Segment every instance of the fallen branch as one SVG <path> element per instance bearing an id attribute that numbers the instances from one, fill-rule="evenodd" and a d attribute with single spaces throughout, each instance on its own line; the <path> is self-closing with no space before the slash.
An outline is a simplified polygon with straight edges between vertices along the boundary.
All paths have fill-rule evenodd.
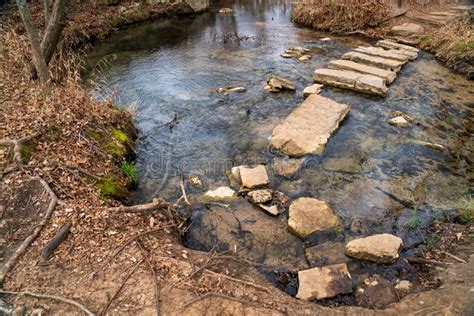
<path id="1" fill-rule="evenodd" d="M 136 264 L 135 265 L 124 279 L 122 282 L 121 286 L 119 287 L 112 297 L 108 302 L 101 313 L 101 315 L 106 315 L 107 312 L 110 306 L 113 301 L 119 294 L 123 288 L 130 277 L 131 277 L 138 267 L 145 259 L 143 259 Z"/>
<path id="2" fill-rule="evenodd" d="M 431 264 L 446 265 L 453 264 L 448 262 L 443 262 L 430 259 L 421 258 L 409 257 L 405 257 L 406 261 L 410 263 L 423 264 Z"/>
<path id="3" fill-rule="evenodd" d="M 41 253 L 41 258 L 42 262 L 45 262 L 48 258 L 61 243 L 61 242 L 65 240 L 69 234 L 72 226 L 72 222 L 67 222 L 67 223 L 63 225 L 51 240 L 50 240 Z"/>
<path id="4" fill-rule="evenodd" d="M 14 156 L 14 160 L 18 163 L 22 163 L 22 153 L 21 155 L 22 146 L 24 143 L 29 141 L 34 138 L 38 137 L 41 133 L 34 133 L 34 134 L 20 138 L 21 139 L 6 139 L 0 140 L 0 146 L 13 146 Z"/>
<path id="5" fill-rule="evenodd" d="M 465 260 L 454 255 L 445 251 L 440 252 L 452 258 L 461 263 L 467 264 L 466 263 L 468 262 L 466 261 Z"/>
<path id="6" fill-rule="evenodd" d="M 37 178 L 41 183 L 46 191 L 49 195 L 51 199 L 47 209 L 43 218 L 40 222 L 35 228 L 32 234 L 28 236 L 9 258 L 0 270 L 0 284 L 3 284 L 4 279 L 6 275 L 13 267 L 26 250 L 37 237 L 45 225 L 47 221 L 50 217 L 58 201 L 57 197 L 46 182 L 42 178 Z"/>
<path id="7" fill-rule="evenodd" d="M 181 174 L 180 179 L 180 186 L 182 193 L 182 195 L 181 196 L 173 206 L 175 207 L 178 206 L 179 202 L 184 199 L 185 203 L 189 205 L 191 205 L 191 204 L 188 199 L 186 193 L 185 189 L 184 180 L 183 176 Z"/>
<path id="8" fill-rule="evenodd" d="M 157 316 L 161 315 L 160 314 L 160 289 L 159 282 L 154 269 L 151 263 L 147 252 L 141 240 L 138 237 L 137 242 L 137 243 L 141 251 L 147 265 L 149 269 L 154 282 L 155 294 L 155 307 Z"/>
<path id="9" fill-rule="evenodd" d="M 132 237 L 122 244 L 114 253 L 110 258 L 106 260 L 100 268 L 92 274 L 92 277 L 96 277 L 95 276 L 99 271 L 103 271 L 112 260 L 122 251 L 129 245 L 134 241 L 141 237 L 145 236 L 149 234 L 157 232 L 167 228 L 170 228 L 176 226 L 173 224 L 172 224 L 160 227 L 147 231 L 138 234 Z"/>
<path id="10" fill-rule="evenodd" d="M 155 199 L 157 198 L 153 199 L 151 203 L 137 205 L 129 206 L 121 206 L 117 207 L 109 208 L 109 210 L 114 212 L 133 213 L 143 213 L 148 211 L 152 211 L 163 208 L 167 208 L 171 205 L 162 199 Z"/>
<path id="11" fill-rule="evenodd" d="M 202 300 L 213 296 L 221 298 L 238 302 L 244 305 L 249 304 L 250 304 L 250 302 L 240 299 L 227 295 L 220 293 L 213 292 L 209 292 L 192 300 L 183 305 L 182 309 L 184 310 L 185 309 L 195 303 Z"/>
<path id="12" fill-rule="evenodd" d="M 72 305 L 82 310 L 86 314 L 91 316 L 95 316 L 96 315 L 84 306 L 76 301 L 70 299 L 64 298 L 57 296 L 45 294 L 41 294 L 25 291 L 21 292 L 9 291 L 1 290 L 0 288 L 0 294 L 17 295 L 23 295 L 30 296 L 38 298 L 50 299 L 62 302 L 67 304 Z"/>

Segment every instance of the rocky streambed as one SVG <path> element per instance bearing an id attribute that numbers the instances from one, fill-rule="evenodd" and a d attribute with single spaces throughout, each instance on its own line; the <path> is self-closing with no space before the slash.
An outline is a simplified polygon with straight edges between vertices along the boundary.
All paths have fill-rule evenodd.
<path id="1" fill-rule="evenodd" d="M 141 135 L 138 151 L 139 187 L 136 199 L 144 203 L 158 196 L 177 203 L 181 212 L 190 218 L 184 241 L 187 246 L 199 250 L 232 251 L 251 262 L 279 288 L 301 299 L 317 300 L 324 305 L 349 304 L 381 309 L 406 294 L 434 287 L 437 283 L 423 282 L 428 275 L 421 264 L 411 261 L 434 242 L 428 228 L 435 221 L 449 221 L 472 206 L 472 112 L 474 84 L 454 74 L 435 61 L 433 56 L 419 51 L 417 59 L 383 70 L 374 65 L 361 67 L 358 62 L 366 55 L 381 58 L 394 51 L 369 49 L 377 43 L 350 37 L 334 37 L 293 26 L 289 20 L 290 3 L 239 1 L 221 4 L 234 10 L 223 14 L 213 12 L 192 18 L 157 22 L 123 30 L 96 46 L 89 56 L 90 76 L 104 83 L 97 96 L 113 95 L 117 106 L 132 106 Z M 383 77 L 382 84 L 391 84 L 380 93 L 386 97 L 364 95 L 348 90 L 313 85 L 314 70 L 327 68 L 341 72 L 341 68 Z M 184 189 L 189 203 L 181 197 Z"/>

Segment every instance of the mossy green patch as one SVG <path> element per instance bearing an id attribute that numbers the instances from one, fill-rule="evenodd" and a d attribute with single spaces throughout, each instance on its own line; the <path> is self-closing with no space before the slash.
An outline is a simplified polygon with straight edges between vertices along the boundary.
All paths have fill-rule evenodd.
<path id="1" fill-rule="evenodd" d="M 127 189 L 117 177 L 113 175 L 110 175 L 105 178 L 99 183 L 98 182 L 97 186 L 100 190 L 100 195 L 102 198 L 109 197 L 117 199 L 122 199 L 126 198 L 128 194 L 128 190 Z"/>
<path id="2" fill-rule="evenodd" d="M 432 37 L 428 35 L 423 35 L 420 39 L 421 45 L 422 47 L 426 47 L 430 45 L 432 41 Z"/>
<path id="3" fill-rule="evenodd" d="M 130 142 L 130 140 L 128 136 L 122 131 L 117 129 L 113 129 L 112 132 L 112 137 L 124 144 L 129 144 Z"/>
<path id="4" fill-rule="evenodd" d="M 121 168 L 124 174 L 129 178 L 132 183 L 137 183 L 138 181 L 138 172 L 137 167 L 135 163 L 126 162 L 121 165 Z"/>
<path id="5" fill-rule="evenodd" d="M 457 44 L 453 49 L 454 52 L 459 55 L 462 55 L 472 50 L 474 50 L 474 40 L 465 40 L 467 41 L 463 41 Z"/>
<path id="6" fill-rule="evenodd" d="M 23 163 L 26 164 L 29 162 L 33 154 L 36 150 L 36 147 L 33 141 L 31 140 L 26 142 L 25 141 L 22 145 L 21 150 L 21 158 Z"/>

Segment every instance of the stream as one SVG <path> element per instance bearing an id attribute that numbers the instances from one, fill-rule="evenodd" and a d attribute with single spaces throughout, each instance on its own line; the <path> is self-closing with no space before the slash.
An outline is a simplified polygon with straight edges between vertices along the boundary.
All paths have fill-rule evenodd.
<path id="1" fill-rule="evenodd" d="M 262 273 L 277 286 L 294 296 L 296 289 L 295 271 L 309 268 L 303 249 L 328 241 L 344 243 L 356 237 L 383 232 L 395 234 L 404 240 L 402 256 L 415 254 L 429 238 L 425 232 L 432 221 L 450 217 L 458 209 L 472 207 L 473 183 L 473 140 L 474 82 L 452 73 L 428 53 L 420 52 L 418 59 L 404 66 L 385 98 L 373 97 L 346 90 L 325 87 L 320 95 L 351 106 L 350 113 L 330 140 L 322 156 L 307 156 L 299 173 L 290 179 L 277 175 L 273 168 L 274 158 L 282 155 L 268 148 L 269 137 L 275 126 L 303 101 L 302 90 L 312 83 L 312 73 L 353 48 L 375 43 L 358 37 L 339 37 L 295 26 L 290 20 L 291 1 L 253 0 L 220 2 L 215 8 L 231 7 L 234 14 L 217 14 L 217 10 L 193 17 L 163 20 L 133 26 L 115 33 L 106 40 L 96 44 L 88 56 L 88 77 L 100 83 L 97 98 L 113 97 L 116 107 L 128 107 L 134 111 L 136 125 L 140 132 L 137 163 L 140 181 L 135 197 L 136 202 L 147 202 L 157 196 L 173 202 L 181 196 L 180 177 L 198 176 L 204 184 L 200 189 L 186 184 L 186 191 L 193 205 L 182 209 L 190 218 L 188 231 L 184 239 L 186 246 L 200 250 L 237 250 L 242 257 L 263 264 Z M 226 206 L 199 203 L 199 198 L 206 190 L 229 185 L 226 173 L 232 166 L 265 164 L 270 178 L 269 188 L 282 192 L 291 200 L 304 196 L 325 200 L 343 221 L 343 232 L 320 234 L 303 241 L 287 231 L 287 211 L 274 218 L 242 198 Z M 375 272 L 394 282 L 398 278 L 416 280 L 418 271 L 400 260 L 393 265 L 361 264 L 352 259 L 347 265 L 354 278 Z M 296 93 L 267 93 L 262 88 L 271 73 L 296 81 Z M 303 46 L 309 49 L 312 59 L 306 62 L 279 57 L 290 46 Z M 403 129 L 386 123 L 398 110 L 414 118 L 416 122 Z M 247 92 L 225 95 L 215 90 L 229 86 L 244 86 Z M 446 148 L 441 152 L 414 142 L 425 141 L 442 145 Z M 409 224 L 416 218 L 416 230 Z M 319 40 L 330 36 L 330 41 Z"/>

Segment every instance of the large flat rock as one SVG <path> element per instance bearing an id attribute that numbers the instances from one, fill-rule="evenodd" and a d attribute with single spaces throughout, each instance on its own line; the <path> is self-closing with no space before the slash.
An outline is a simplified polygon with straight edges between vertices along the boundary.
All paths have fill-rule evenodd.
<path id="1" fill-rule="evenodd" d="M 269 183 L 269 180 L 266 169 L 264 165 L 258 165 L 257 167 L 251 168 L 243 166 L 239 167 L 240 175 L 242 186 L 249 189 L 263 186 Z"/>
<path id="2" fill-rule="evenodd" d="M 402 23 L 404 24 L 393 26 L 391 29 L 391 33 L 395 35 L 403 36 L 407 36 L 408 37 L 413 36 L 422 35 L 425 31 L 423 27 L 417 24 L 413 23 Z"/>
<path id="3" fill-rule="evenodd" d="M 348 52 L 342 56 L 342 59 L 345 59 L 360 63 L 379 68 L 396 72 L 400 71 L 401 67 L 403 66 L 404 62 L 399 61 L 391 59 L 374 56 L 369 55 L 357 52 Z"/>
<path id="4" fill-rule="evenodd" d="M 340 123 L 345 117 L 349 111 L 349 106 L 338 103 L 330 99 L 322 97 L 313 93 L 299 106 L 293 110 L 287 118 L 274 129 L 270 141 L 270 145 L 275 148 L 280 150 L 290 156 L 302 156 L 308 154 L 321 154 L 332 133 L 338 128 Z"/>
<path id="5" fill-rule="evenodd" d="M 385 82 L 389 84 L 393 82 L 396 78 L 396 74 L 395 72 L 357 63 L 349 60 L 334 60 L 330 62 L 328 67 L 331 69 L 342 70 L 346 70 L 358 72 L 363 74 L 367 74 L 379 77 L 385 80 Z"/>
<path id="6" fill-rule="evenodd" d="M 406 53 L 404 53 L 399 50 L 389 49 L 391 50 L 386 50 L 380 47 L 363 47 L 361 46 L 357 48 L 356 47 L 355 51 L 361 53 L 369 55 L 374 56 L 401 61 L 401 62 L 406 63 L 410 60 L 417 58 L 417 54 L 413 52 L 406 51 Z M 411 53 L 410 55 L 408 54 Z"/>
<path id="7" fill-rule="evenodd" d="M 340 264 L 336 264 L 322 267 L 318 267 L 306 270 L 298 271 L 298 278 L 299 284 L 297 296 L 295 297 L 304 300 L 321 299 L 333 297 L 339 294 L 348 293 L 352 292 L 352 279 L 345 263 Z"/>
<path id="8" fill-rule="evenodd" d="M 352 71 L 328 69 L 317 69 L 314 73 L 314 81 L 325 84 L 342 88 L 350 89 L 356 91 L 371 94 L 382 96 L 385 96 L 388 90 L 385 84 L 385 79 L 375 76 Z"/>
<path id="9" fill-rule="evenodd" d="M 403 243 L 401 238 L 390 234 L 384 234 L 379 234 L 353 240 L 346 245 L 345 252 L 347 255 L 355 258 L 383 263 L 393 263 L 399 256 L 398 252 Z"/>
<path id="10" fill-rule="evenodd" d="M 396 49 L 401 50 L 410 51 L 418 53 L 419 51 L 420 50 L 416 48 L 411 46 L 398 43 L 393 41 L 387 40 L 381 40 L 377 42 L 376 46 L 378 46 L 387 49 Z"/>
<path id="11" fill-rule="evenodd" d="M 303 239 L 316 232 L 334 229 L 339 229 L 341 224 L 340 220 L 333 210 L 329 207 L 327 203 L 313 198 L 301 197 L 292 202 L 289 208 L 288 229 L 294 234 Z"/>

